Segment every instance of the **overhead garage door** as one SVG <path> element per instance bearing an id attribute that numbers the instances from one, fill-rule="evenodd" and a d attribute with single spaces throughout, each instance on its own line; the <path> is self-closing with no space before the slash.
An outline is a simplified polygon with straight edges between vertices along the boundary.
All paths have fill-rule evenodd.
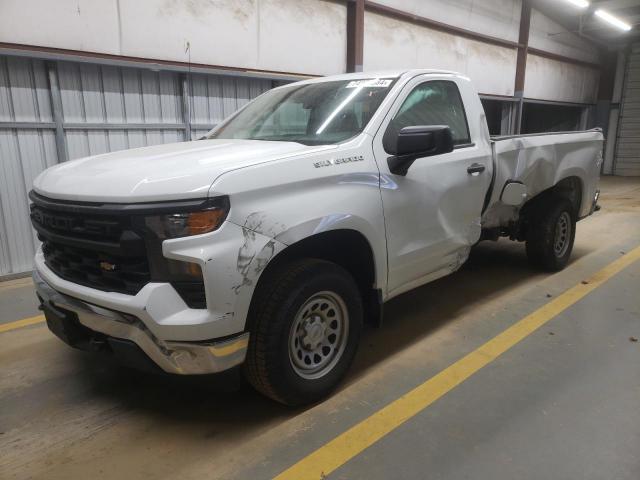
<path id="1" fill-rule="evenodd" d="M 640 176 L 640 43 L 635 43 L 632 48 L 627 65 L 625 77 L 621 111 L 620 124 L 618 135 L 614 168 L 614 174 L 628 176 Z"/>
<path id="2" fill-rule="evenodd" d="M 29 221 L 28 192 L 35 177 L 44 169 L 62 161 L 113 151 L 149 145 L 180 141 L 189 137 L 196 138 L 253 98 L 272 87 L 274 82 L 267 79 L 197 74 L 189 76 L 175 72 L 69 62 L 50 62 L 20 57 L 0 56 L 0 276 L 30 271 L 37 242 Z M 54 108 L 56 96 L 61 110 L 60 121 L 56 123 Z"/>

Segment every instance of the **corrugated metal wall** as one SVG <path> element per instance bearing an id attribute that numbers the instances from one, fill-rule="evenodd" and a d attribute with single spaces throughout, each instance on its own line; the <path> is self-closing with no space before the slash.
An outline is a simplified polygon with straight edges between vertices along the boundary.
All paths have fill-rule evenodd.
<path id="1" fill-rule="evenodd" d="M 185 140 L 189 136 L 196 138 L 253 98 L 272 87 L 272 80 L 199 74 L 189 75 L 179 73 L 71 62 L 45 62 L 30 58 L 0 56 L 0 275 L 30 271 L 37 242 L 28 219 L 28 194 L 32 181 L 42 170 L 61 161 L 118 150 Z M 59 99 L 59 118 L 56 117 L 55 100 Z"/>
<path id="2" fill-rule="evenodd" d="M 65 138 L 70 159 L 112 151 L 183 140 L 184 136 L 182 113 L 182 95 L 179 78 L 175 73 L 143 71 L 87 64 L 61 63 L 57 66 L 65 127 Z M 89 129 L 82 128 L 86 123 L 98 124 Z M 144 124 L 145 128 L 134 128 L 139 124 Z M 125 126 L 130 128 L 117 128 Z"/>
<path id="3" fill-rule="evenodd" d="M 34 178 L 45 168 L 58 162 L 53 128 L 29 128 L 41 123 L 45 124 L 53 122 L 46 69 L 43 61 L 0 57 L 0 122 L 22 122 L 24 127 L 10 129 L 0 128 L 0 275 L 30 270 L 36 240 L 28 220 L 29 215 L 27 193 Z"/>
<path id="4" fill-rule="evenodd" d="M 206 75 L 191 75 L 190 80 L 191 102 L 191 116 L 194 127 L 193 134 L 195 139 L 207 132 L 212 127 L 202 128 L 204 126 L 215 125 L 244 105 L 271 87 L 272 81 L 245 78 L 217 77 Z"/>
<path id="5" fill-rule="evenodd" d="M 632 47 L 628 60 L 624 83 L 624 87 L 619 122 L 619 126 L 614 163 L 614 174 L 626 176 L 640 176 L 640 43 L 636 43 Z"/>

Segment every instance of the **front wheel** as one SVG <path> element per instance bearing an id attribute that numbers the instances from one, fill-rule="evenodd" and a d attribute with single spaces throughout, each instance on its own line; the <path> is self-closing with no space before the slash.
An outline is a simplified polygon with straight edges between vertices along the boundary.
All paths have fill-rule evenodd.
<path id="1" fill-rule="evenodd" d="M 301 405 L 318 401 L 332 391 L 346 373 L 356 352 L 362 327 L 363 308 L 360 292 L 351 275 L 338 265 L 326 261 L 314 259 L 304 259 L 290 264 L 270 275 L 258 288 L 250 319 L 252 328 L 245 368 L 246 377 L 257 390 L 279 402 L 289 405 Z"/>
<path id="2" fill-rule="evenodd" d="M 549 271 L 558 271 L 563 269 L 567 264 L 572 251 L 575 237 L 576 223 L 573 205 L 568 199 L 556 197 L 551 197 L 540 205 L 532 214 L 527 226 L 526 251 L 530 263 L 534 266 Z"/>

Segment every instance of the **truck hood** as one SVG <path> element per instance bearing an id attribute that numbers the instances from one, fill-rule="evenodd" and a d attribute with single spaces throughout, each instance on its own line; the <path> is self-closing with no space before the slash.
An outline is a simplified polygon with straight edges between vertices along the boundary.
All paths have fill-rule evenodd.
<path id="1" fill-rule="evenodd" d="M 50 168 L 39 175 L 34 182 L 34 191 L 50 198 L 68 200 L 123 203 L 198 198 L 206 197 L 210 187 L 217 178 L 225 172 L 301 154 L 307 154 L 335 148 L 335 146 L 306 146 L 299 143 L 245 140 L 222 140 L 214 139 L 146 147 L 94 156 L 63 163 Z"/>

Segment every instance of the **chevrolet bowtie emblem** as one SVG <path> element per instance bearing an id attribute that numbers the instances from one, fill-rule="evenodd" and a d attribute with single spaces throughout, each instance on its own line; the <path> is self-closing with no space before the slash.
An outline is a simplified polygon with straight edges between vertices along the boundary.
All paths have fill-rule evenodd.
<path id="1" fill-rule="evenodd" d="M 100 268 L 104 271 L 108 271 L 111 272 L 111 271 L 115 271 L 117 266 L 115 264 L 105 261 L 101 261 L 99 264 Z"/>

